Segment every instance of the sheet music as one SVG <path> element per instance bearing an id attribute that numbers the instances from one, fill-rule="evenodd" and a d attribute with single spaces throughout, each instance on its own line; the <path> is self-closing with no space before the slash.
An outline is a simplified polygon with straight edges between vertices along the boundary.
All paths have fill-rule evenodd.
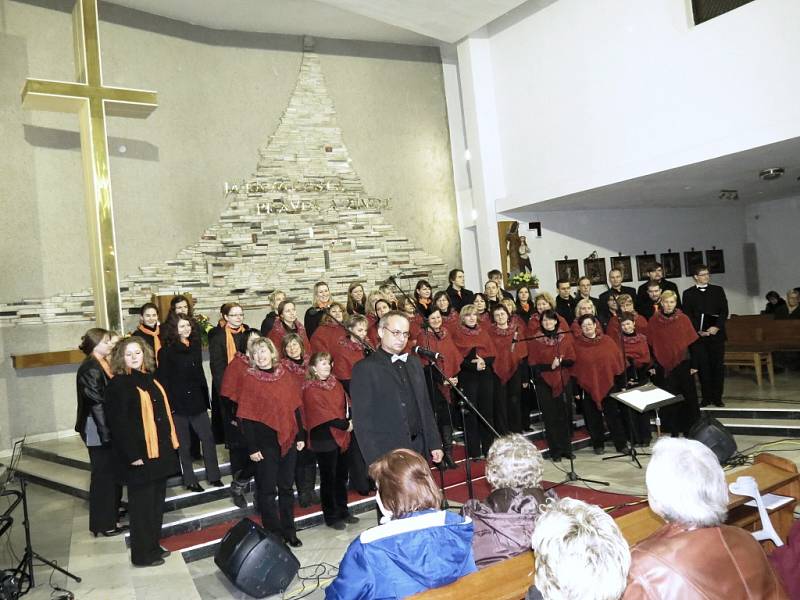
<path id="1" fill-rule="evenodd" d="M 614 394 L 614 396 L 638 411 L 643 412 L 649 409 L 650 406 L 656 403 L 673 398 L 673 394 L 654 386 L 646 388 L 638 388 L 627 391 Z"/>
<path id="2" fill-rule="evenodd" d="M 794 500 L 794 498 L 770 493 L 762 495 L 762 500 L 766 509 L 769 510 L 774 510 Z M 756 507 L 757 505 L 756 500 L 754 499 L 745 503 L 746 506 Z"/>

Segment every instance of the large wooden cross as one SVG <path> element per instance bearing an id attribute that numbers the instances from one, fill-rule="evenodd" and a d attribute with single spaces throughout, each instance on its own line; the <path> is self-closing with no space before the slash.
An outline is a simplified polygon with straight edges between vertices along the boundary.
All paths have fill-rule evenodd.
<path id="1" fill-rule="evenodd" d="M 145 118 L 157 108 L 157 93 L 150 91 L 103 86 L 98 25 L 97 0 L 77 0 L 73 12 L 73 25 L 76 83 L 36 79 L 27 79 L 22 92 L 23 109 L 75 113 L 79 114 L 86 209 L 89 226 L 90 254 L 97 326 L 122 333 L 122 318 L 113 213 L 106 125 L 106 116 Z"/>

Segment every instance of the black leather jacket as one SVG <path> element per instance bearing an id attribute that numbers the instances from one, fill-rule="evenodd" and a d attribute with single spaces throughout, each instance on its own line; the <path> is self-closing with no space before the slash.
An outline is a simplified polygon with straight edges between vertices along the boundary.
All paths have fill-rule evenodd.
<path id="1" fill-rule="evenodd" d="M 79 433 L 82 439 L 86 441 L 85 429 L 87 418 L 91 415 L 95 422 L 100 439 L 103 444 L 110 444 L 111 437 L 105 414 L 104 403 L 105 390 L 109 380 L 103 369 L 94 357 L 90 355 L 83 361 L 78 370 L 76 383 L 77 391 L 77 417 L 75 427 L 75 431 Z"/>

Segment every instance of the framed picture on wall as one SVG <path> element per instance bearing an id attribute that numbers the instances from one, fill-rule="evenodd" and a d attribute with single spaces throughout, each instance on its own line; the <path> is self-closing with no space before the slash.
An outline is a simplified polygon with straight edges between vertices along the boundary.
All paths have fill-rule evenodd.
<path id="1" fill-rule="evenodd" d="M 663 266 L 663 276 L 670 279 L 673 278 L 677 278 L 682 276 L 681 265 L 681 260 L 680 253 L 676 252 L 661 253 L 661 262 Z"/>
<path id="2" fill-rule="evenodd" d="M 617 269 L 621 271 L 623 276 L 623 282 L 633 282 L 633 277 L 631 256 L 618 256 L 614 257 L 611 257 L 611 269 Z"/>
<path id="3" fill-rule="evenodd" d="M 687 276 L 692 276 L 696 267 L 704 262 L 702 251 L 696 251 L 693 249 L 689 251 L 684 251 L 684 265 Z"/>
<path id="4" fill-rule="evenodd" d="M 584 261 L 584 273 L 591 281 L 592 285 L 600 285 L 606 283 L 605 276 L 605 258 L 586 258 Z"/>
<path id="5" fill-rule="evenodd" d="M 637 268 L 639 281 L 646 281 L 650 278 L 648 274 L 652 265 L 654 265 L 657 261 L 656 255 L 646 254 L 641 255 L 636 255 Z"/>
<path id="6" fill-rule="evenodd" d="M 577 259 L 566 259 L 555 261 L 556 275 L 556 279 L 565 279 L 569 280 L 571 285 L 577 285 L 579 277 L 579 264 Z"/>
<path id="7" fill-rule="evenodd" d="M 709 273 L 714 274 L 725 273 L 725 267 L 723 250 L 714 248 L 714 249 L 705 251 L 706 263 L 709 269 Z"/>

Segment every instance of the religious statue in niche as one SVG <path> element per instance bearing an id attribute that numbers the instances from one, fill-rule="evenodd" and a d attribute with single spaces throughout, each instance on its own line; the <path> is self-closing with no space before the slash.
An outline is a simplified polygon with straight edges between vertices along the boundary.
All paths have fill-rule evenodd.
<path id="1" fill-rule="evenodd" d="M 695 268 L 699 265 L 703 264 L 703 251 L 695 251 L 693 247 L 690 251 L 684 251 L 684 261 L 685 271 L 689 277 L 694 274 Z"/>
<path id="2" fill-rule="evenodd" d="M 639 281 L 646 281 L 650 278 L 648 274 L 651 268 L 657 261 L 656 255 L 646 254 L 636 255 L 636 261 Z"/>
<path id="3" fill-rule="evenodd" d="M 556 280 L 563 279 L 569 280 L 571 285 L 577 285 L 579 277 L 579 267 L 578 260 L 565 258 L 564 260 L 559 260 L 555 261 L 556 273 Z"/>
<path id="4" fill-rule="evenodd" d="M 592 285 L 600 285 L 605 283 L 605 258 L 593 257 L 584 259 L 584 270 L 585 276 L 591 280 Z"/>
<path id="5" fill-rule="evenodd" d="M 518 249 L 520 258 L 520 264 L 522 272 L 532 273 L 532 265 L 530 259 L 530 250 L 527 244 L 526 236 L 519 236 L 520 241 L 520 245 Z"/>
<path id="6" fill-rule="evenodd" d="M 723 250 L 713 247 L 713 250 L 705 250 L 706 263 L 711 274 L 725 273 L 725 267 Z"/>
<path id="7" fill-rule="evenodd" d="M 681 253 L 669 251 L 661 254 L 661 261 L 663 268 L 663 276 L 669 279 L 682 277 L 680 255 Z"/>
<path id="8" fill-rule="evenodd" d="M 611 258 L 611 269 L 616 269 L 622 272 L 623 282 L 632 282 L 633 280 L 632 264 L 630 256 L 623 256 L 622 255 Z"/>

